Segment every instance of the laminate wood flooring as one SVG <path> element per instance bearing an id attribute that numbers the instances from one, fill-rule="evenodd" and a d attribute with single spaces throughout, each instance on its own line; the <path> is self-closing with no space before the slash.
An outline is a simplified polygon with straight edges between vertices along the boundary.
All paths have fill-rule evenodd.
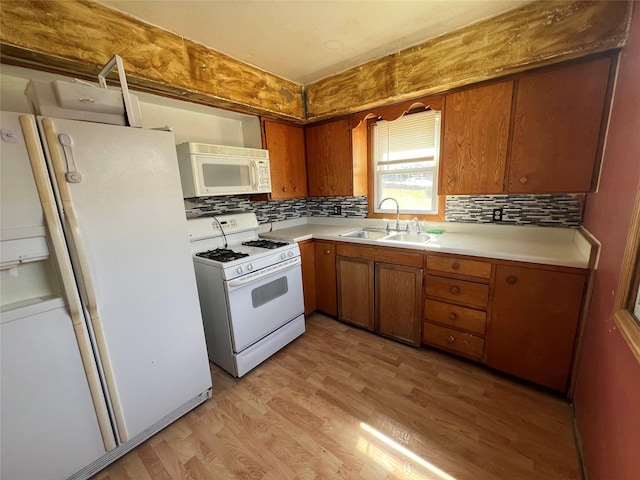
<path id="1" fill-rule="evenodd" d="M 94 480 L 247 479 L 282 480 L 331 479 L 528 480 L 581 478 L 568 403 L 563 399 L 527 385 L 520 384 L 471 363 L 428 349 L 415 349 L 343 324 L 318 313 L 307 318 L 307 333 L 239 380 L 212 365 L 213 397 L 96 475 Z"/>

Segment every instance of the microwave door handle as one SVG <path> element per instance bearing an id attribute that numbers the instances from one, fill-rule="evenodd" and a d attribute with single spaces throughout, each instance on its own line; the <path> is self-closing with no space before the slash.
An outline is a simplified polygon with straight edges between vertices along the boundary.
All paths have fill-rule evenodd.
<path id="1" fill-rule="evenodd" d="M 250 162 L 251 162 L 251 184 L 252 190 L 256 190 L 257 188 L 258 180 L 258 176 L 257 165 L 256 161 L 252 159 Z"/>

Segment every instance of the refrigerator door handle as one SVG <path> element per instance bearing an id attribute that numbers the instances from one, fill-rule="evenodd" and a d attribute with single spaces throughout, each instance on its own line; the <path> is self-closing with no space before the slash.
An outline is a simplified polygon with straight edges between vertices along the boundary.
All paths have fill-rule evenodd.
<path id="1" fill-rule="evenodd" d="M 97 297 L 82 236 L 77 219 L 65 173 L 64 163 L 57 144 L 57 136 L 52 119 L 44 118 L 42 121 L 46 142 L 50 146 L 49 151 L 56 181 L 58 187 L 64 215 L 68 223 L 73 244 L 78 262 L 87 301 L 87 308 L 97 345 L 101 364 L 104 372 L 109 397 L 113 411 L 118 435 L 121 442 L 125 442 L 129 439 L 120 402 L 118 397 L 114 374 L 109 360 L 98 308 Z"/>
<path id="2" fill-rule="evenodd" d="M 35 124 L 31 116 L 24 115 L 19 118 L 23 132 L 28 153 L 51 242 L 55 260 L 59 270 L 65 299 L 68 307 L 94 406 L 102 438 L 106 451 L 110 451 L 116 447 L 116 439 L 113 432 L 95 360 L 89 340 L 89 336 L 82 312 L 82 306 L 76 290 L 76 284 L 66 246 L 61 224 L 57 215 L 54 196 L 50 184 Z"/>

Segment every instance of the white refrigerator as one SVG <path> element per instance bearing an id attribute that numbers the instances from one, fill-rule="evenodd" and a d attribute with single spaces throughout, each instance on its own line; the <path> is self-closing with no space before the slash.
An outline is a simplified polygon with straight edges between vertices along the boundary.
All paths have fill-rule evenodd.
<path id="1" fill-rule="evenodd" d="M 173 133 L 61 119 L 39 118 L 24 114 L 2 112 L 0 149 L 1 209 L 0 418 L 0 476 L 3 480 L 87 478 L 210 397 L 211 380 L 189 242 Z"/>

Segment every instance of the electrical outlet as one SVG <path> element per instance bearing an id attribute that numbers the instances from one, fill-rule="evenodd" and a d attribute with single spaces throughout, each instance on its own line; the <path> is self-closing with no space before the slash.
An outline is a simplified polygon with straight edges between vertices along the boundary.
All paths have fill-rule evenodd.
<path id="1" fill-rule="evenodd" d="M 501 222 L 503 219 L 503 208 L 501 207 L 499 208 L 497 208 L 493 209 L 492 221 L 495 222 Z"/>
<path id="2" fill-rule="evenodd" d="M 333 214 L 336 215 L 341 215 L 341 205 L 334 205 L 333 210 Z"/>

